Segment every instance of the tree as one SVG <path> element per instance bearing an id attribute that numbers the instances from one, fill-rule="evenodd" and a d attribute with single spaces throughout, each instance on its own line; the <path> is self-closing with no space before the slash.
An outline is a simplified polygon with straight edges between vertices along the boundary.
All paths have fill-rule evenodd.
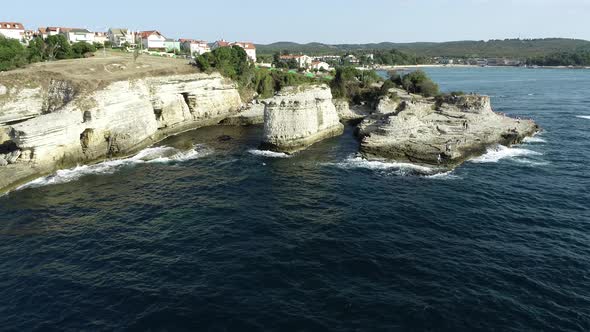
<path id="1" fill-rule="evenodd" d="M 26 50 L 18 40 L 5 38 L 2 36 L 0 36 L 0 71 L 4 71 L 13 69 L 23 67 L 28 63 Z"/>
<path id="2" fill-rule="evenodd" d="M 64 35 L 58 34 L 60 35 L 56 35 L 48 36 L 45 42 L 47 46 L 47 60 L 54 60 L 69 59 L 73 57 L 73 52 L 71 46 Z"/>
<path id="3" fill-rule="evenodd" d="M 76 42 L 78 43 L 74 43 L 71 47 L 72 51 L 72 57 L 76 58 L 80 58 L 84 57 L 88 54 L 96 52 L 96 47 L 93 45 L 86 42 Z"/>
<path id="4" fill-rule="evenodd" d="M 439 94 L 439 89 L 438 85 L 431 80 L 424 71 L 418 70 L 405 75 L 402 78 L 402 85 L 405 90 L 411 93 L 420 94 L 426 97 L 431 97 Z"/>

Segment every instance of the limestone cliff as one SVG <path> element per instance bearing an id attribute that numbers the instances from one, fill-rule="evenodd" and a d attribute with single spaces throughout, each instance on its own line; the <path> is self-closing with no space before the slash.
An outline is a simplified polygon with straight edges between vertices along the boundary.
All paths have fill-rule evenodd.
<path id="1" fill-rule="evenodd" d="M 343 126 L 339 121 L 339 117 L 333 102 L 330 88 L 325 85 L 290 87 L 284 89 L 272 99 L 266 102 L 266 107 L 264 113 L 264 135 L 262 148 L 280 152 L 291 153 L 304 149 L 308 146 L 326 138 L 332 137 L 343 133 Z"/>
<path id="2" fill-rule="evenodd" d="M 50 172 L 57 168 L 100 160 L 106 158 L 125 156 L 154 143 L 172 134 L 216 123 L 238 111 L 241 105 L 241 100 L 235 85 L 218 74 L 211 75 L 197 73 L 149 77 L 111 82 L 91 91 L 68 81 L 52 80 L 45 86 L 32 87 L 15 85 L 2 89 L 3 94 L 0 99 L 0 188 L 8 187 L 34 174 Z M 0 76 L 0 85 L 4 86 Z"/>
<path id="3" fill-rule="evenodd" d="M 386 159 L 438 166 L 447 169 L 455 167 L 471 157 L 483 154 L 488 147 L 499 144 L 508 146 L 521 142 L 524 138 L 537 132 L 539 128 L 533 121 L 515 119 L 492 112 L 489 96 L 465 95 L 463 96 L 449 96 L 436 99 L 432 98 L 428 99 L 415 96 L 404 96 L 395 102 L 388 100 L 381 104 L 377 112 L 362 122 L 358 130 L 361 138 L 361 152 L 367 159 Z"/>

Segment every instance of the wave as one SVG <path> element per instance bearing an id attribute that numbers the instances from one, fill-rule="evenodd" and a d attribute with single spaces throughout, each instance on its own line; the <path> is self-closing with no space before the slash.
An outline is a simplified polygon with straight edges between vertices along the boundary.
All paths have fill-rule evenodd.
<path id="1" fill-rule="evenodd" d="M 585 119 L 590 119 L 590 116 L 580 115 L 575 117 Z"/>
<path id="2" fill-rule="evenodd" d="M 368 160 L 356 155 L 354 155 L 345 159 L 344 161 L 336 163 L 327 163 L 324 165 L 334 165 L 343 169 L 356 169 L 361 168 L 379 171 L 394 171 L 395 174 L 404 176 L 409 175 L 426 175 L 433 176 L 440 173 L 440 169 L 438 168 L 419 165 L 409 163 L 385 161 Z"/>
<path id="3" fill-rule="evenodd" d="M 542 153 L 522 148 L 511 148 L 500 145 L 488 149 L 484 155 L 472 159 L 469 161 L 476 163 L 496 163 L 502 159 L 518 157 L 527 156 L 538 156 L 542 155 Z"/>
<path id="4" fill-rule="evenodd" d="M 546 143 L 546 141 L 539 137 L 535 136 L 533 137 L 528 137 L 523 140 L 524 143 Z"/>
<path id="5" fill-rule="evenodd" d="M 253 155 L 269 158 L 290 158 L 293 156 L 285 153 L 275 152 L 266 150 L 262 150 L 252 149 L 247 151 Z"/>
<path id="6" fill-rule="evenodd" d="M 39 187 L 49 185 L 60 184 L 75 181 L 87 175 L 104 174 L 113 174 L 121 168 L 125 166 L 144 163 L 165 163 L 177 161 L 178 162 L 194 159 L 208 155 L 212 151 L 201 145 L 195 145 L 192 150 L 183 151 L 172 147 L 164 146 L 146 148 L 134 156 L 129 158 L 115 160 L 111 160 L 91 165 L 80 165 L 73 168 L 56 171 L 54 174 L 36 179 L 17 188 L 16 190 Z"/>

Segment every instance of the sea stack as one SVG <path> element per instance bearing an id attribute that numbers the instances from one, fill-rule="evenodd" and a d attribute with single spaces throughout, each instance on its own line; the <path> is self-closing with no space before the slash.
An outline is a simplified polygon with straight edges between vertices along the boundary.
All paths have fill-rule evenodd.
<path id="1" fill-rule="evenodd" d="M 390 100 L 385 107 L 381 107 L 379 112 L 364 120 L 359 129 L 361 140 L 361 152 L 366 159 L 392 160 L 439 167 L 443 169 L 453 169 L 468 159 L 485 153 L 487 149 L 498 144 L 508 146 L 522 142 L 525 137 L 534 135 L 540 128 L 531 120 L 517 119 L 493 112 L 489 96 L 471 95 L 448 96 L 433 98 L 425 98 L 398 92 L 400 97 L 395 104 Z"/>
<path id="2" fill-rule="evenodd" d="M 311 86 L 286 87 L 273 98 L 267 102 L 264 114 L 264 136 L 261 148 L 277 152 L 292 153 L 302 150 L 315 143 L 330 137 L 337 136 L 343 133 L 344 126 L 340 123 L 338 114 L 334 105 L 330 88 L 326 85 L 311 85 Z"/>

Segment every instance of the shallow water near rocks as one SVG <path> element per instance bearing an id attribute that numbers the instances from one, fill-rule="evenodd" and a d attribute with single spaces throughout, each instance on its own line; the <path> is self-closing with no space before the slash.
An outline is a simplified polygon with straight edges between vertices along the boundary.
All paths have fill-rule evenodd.
<path id="1" fill-rule="evenodd" d="M 355 155 L 358 145 L 349 126 L 343 136 L 327 140 L 288 158 L 257 151 L 262 128 L 218 127 L 206 128 L 176 136 L 129 159 L 61 171 L 0 198 L 0 327 L 7 330 L 288 330 L 334 330 L 539 331 L 543 330 L 590 331 L 590 120 L 590 71 L 480 68 L 462 69 L 427 69 L 445 91 L 461 90 L 491 95 L 495 110 L 517 117 L 534 118 L 545 131 L 511 149 L 499 147 L 449 173 L 428 176 L 416 174 L 411 165 L 363 161 Z M 218 140 L 225 134 L 232 140 Z"/>

